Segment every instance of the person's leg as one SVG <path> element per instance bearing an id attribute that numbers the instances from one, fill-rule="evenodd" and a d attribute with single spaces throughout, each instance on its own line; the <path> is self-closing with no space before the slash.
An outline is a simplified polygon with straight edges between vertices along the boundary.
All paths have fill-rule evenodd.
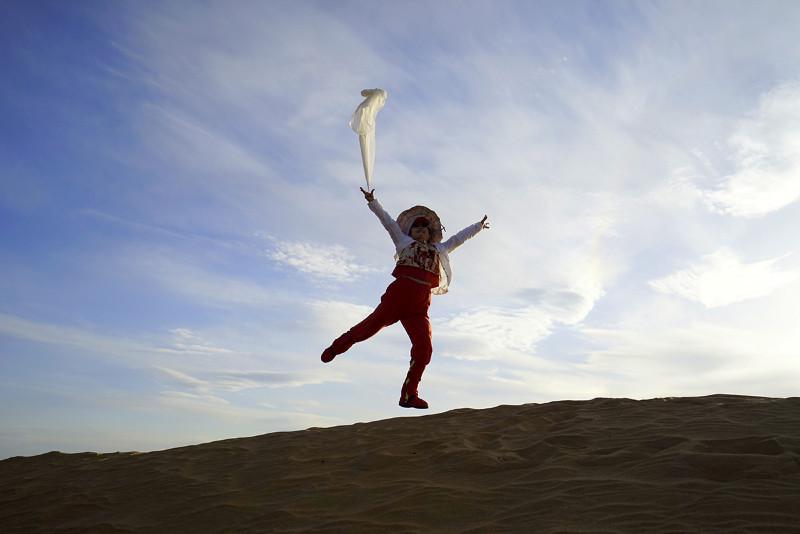
<path id="1" fill-rule="evenodd" d="M 400 320 L 412 343 L 410 366 L 401 391 L 400 405 L 404 407 L 427 408 L 427 403 L 418 397 L 418 386 L 425 368 L 431 360 L 432 352 L 432 333 L 429 318 L 425 315 L 408 316 Z"/>
<path id="2" fill-rule="evenodd" d="M 397 296 L 391 284 L 383 296 L 379 305 L 370 315 L 339 337 L 322 353 L 321 360 L 326 363 L 332 361 L 336 356 L 345 352 L 354 344 L 365 340 L 373 336 L 381 329 L 398 321 L 396 300 Z"/>

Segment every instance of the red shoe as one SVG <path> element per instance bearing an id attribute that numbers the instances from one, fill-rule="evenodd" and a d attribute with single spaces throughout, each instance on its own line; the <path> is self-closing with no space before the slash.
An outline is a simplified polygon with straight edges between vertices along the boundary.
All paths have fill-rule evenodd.
<path id="1" fill-rule="evenodd" d="M 414 396 L 405 401 L 401 398 L 399 406 L 406 408 L 428 409 L 428 403 L 422 399 L 417 396 Z"/>
<path id="2" fill-rule="evenodd" d="M 322 354 L 321 357 L 321 361 L 325 363 L 328 363 L 333 360 L 336 356 L 331 347 L 325 349 Z"/>

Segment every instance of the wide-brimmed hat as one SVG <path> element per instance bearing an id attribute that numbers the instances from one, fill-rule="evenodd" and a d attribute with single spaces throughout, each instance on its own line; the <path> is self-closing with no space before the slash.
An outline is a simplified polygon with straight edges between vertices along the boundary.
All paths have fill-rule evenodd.
<path id="1" fill-rule="evenodd" d="M 396 221 L 404 233 L 408 235 L 413 223 L 420 217 L 427 219 L 429 223 L 428 225 L 430 236 L 430 243 L 437 243 L 442 241 L 442 232 L 443 228 L 440 220 L 438 216 L 434 211 L 427 207 L 418 205 L 408 209 L 399 214 Z"/>

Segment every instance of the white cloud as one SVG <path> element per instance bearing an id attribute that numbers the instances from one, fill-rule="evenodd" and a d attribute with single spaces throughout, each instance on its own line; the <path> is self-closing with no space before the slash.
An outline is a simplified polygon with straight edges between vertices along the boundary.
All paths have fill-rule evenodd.
<path id="1" fill-rule="evenodd" d="M 209 393 L 214 392 L 218 393 L 226 391 L 235 392 L 250 389 L 267 387 L 272 388 L 295 388 L 313 384 L 344 381 L 340 374 L 328 372 L 321 369 L 291 372 L 281 372 L 258 370 L 229 370 L 209 368 L 202 370 L 193 371 L 196 377 L 185 372 L 161 366 L 156 366 L 153 368 L 174 384 L 187 388 L 196 392 Z"/>
<path id="2" fill-rule="evenodd" d="M 133 246 L 123 252 L 112 261 L 117 269 L 156 281 L 159 285 L 173 293 L 185 296 L 201 304 L 221 306 L 269 306 L 281 301 L 282 295 L 258 283 L 234 275 L 220 274 L 202 266 L 209 266 L 208 258 L 186 256 L 170 248 Z"/>
<path id="3" fill-rule="evenodd" d="M 575 325 L 584 319 L 592 309 L 596 300 L 602 296 L 602 290 L 596 287 L 594 291 L 581 293 L 573 290 L 561 291 L 544 290 L 524 292 L 521 296 L 534 304 L 515 308 L 505 307 L 487 307 L 463 312 L 442 323 L 441 327 L 454 334 L 472 338 L 479 343 L 475 348 L 503 353 L 505 348 L 514 351 L 532 351 L 538 342 L 549 336 L 557 325 Z M 487 355 L 468 354 L 466 359 L 484 359 L 494 357 Z"/>
<path id="4" fill-rule="evenodd" d="M 672 294 L 703 304 L 708 308 L 713 308 L 768 295 L 779 288 L 800 278 L 800 272 L 780 270 L 774 266 L 786 256 L 750 263 L 743 263 L 734 252 L 728 249 L 721 249 L 704 257 L 701 262 L 662 278 L 650 281 L 650 286 L 663 293 Z"/>
<path id="5" fill-rule="evenodd" d="M 262 179 L 244 182 L 253 185 L 261 183 L 264 191 L 268 191 L 266 178 L 272 175 L 271 168 L 254 153 L 250 152 L 244 145 L 228 138 L 219 130 L 200 123 L 198 118 L 192 117 L 173 107 L 149 105 L 143 110 L 142 127 L 148 132 L 146 139 L 153 151 L 179 165 L 194 176 L 212 177 L 214 183 L 224 180 L 228 188 L 234 185 L 242 186 L 242 176 L 256 176 Z M 216 187 L 217 191 L 224 192 L 226 188 Z"/>
<path id="6" fill-rule="evenodd" d="M 361 32 L 354 31 L 327 10 L 304 4 L 295 4 L 290 8 L 255 2 L 238 9 L 209 5 L 189 13 L 176 5 L 136 10 L 138 15 L 129 17 L 131 31 L 120 48 L 138 67 L 142 76 L 173 103 L 198 115 L 215 118 L 210 123 L 220 123 L 231 113 L 246 120 L 256 133 L 292 140 L 293 149 L 305 146 L 311 141 L 331 145 L 331 138 L 321 134 L 330 125 L 346 126 L 345 111 L 358 97 L 358 91 L 376 79 L 394 78 L 400 74 L 397 66 L 382 59 Z M 226 19 L 230 24 L 220 25 L 215 21 Z"/>
<path id="7" fill-rule="evenodd" d="M 112 357 L 139 357 L 153 349 L 145 343 L 124 337 L 118 337 L 111 335 L 100 334 L 84 329 L 45 323 L 21 318 L 13 315 L 0 313 L 0 333 L 27 340 L 70 348 L 77 348 L 97 353 L 102 353 Z"/>
<path id="8" fill-rule="evenodd" d="M 163 341 L 156 336 L 140 340 L 98 334 L 83 329 L 31 321 L 7 314 L 0 314 L 0 334 L 70 349 L 75 349 L 108 359 L 112 358 L 132 367 L 150 366 L 171 383 L 196 392 L 233 391 L 262 387 L 278 388 L 283 387 L 299 387 L 327 382 L 340 382 L 346 380 L 341 373 L 312 368 L 307 370 L 277 371 L 255 370 L 249 352 L 221 348 L 215 343 L 203 340 L 200 335 L 187 328 L 174 329 L 170 331 L 173 341 L 170 347 L 165 348 Z M 211 356 L 211 359 L 178 359 L 168 357 L 174 354 L 187 354 L 195 356 Z M 180 369 L 175 369 L 175 363 L 186 364 Z M 335 310 L 344 310 L 343 306 L 334 307 L 334 314 L 338 317 Z M 185 366 L 191 366 L 192 370 L 186 370 Z M 270 358 L 276 362 L 280 358 Z"/>
<path id="9" fill-rule="evenodd" d="M 315 278 L 342 281 L 353 281 L 368 273 L 373 272 L 375 269 L 356 263 L 354 255 L 341 245 L 325 245 L 302 242 L 289 242 L 272 239 L 273 243 L 272 250 L 267 251 L 267 257 L 276 262 L 282 263 L 309 275 Z"/>
<path id="10" fill-rule="evenodd" d="M 175 383 L 188 388 L 200 391 L 207 391 L 209 388 L 209 382 L 204 380 L 199 379 L 182 372 L 173 369 L 157 366 L 154 368 L 170 380 Z"/>
<path id="11" fill-rule="evenodd" d="M 590 350 L 585 362 L 579 368 L 614 390 L 616 396 L 700 395 L 723 392 L 771 396 L 791 394 L 800 375 L 800 366 L 796 365 L 797 334 L 763 327 L 757 324 L 744 326 L 712 323 L 706 320 L 695 321 L 689 326 L 671 321 L 664 321 L 651 309 L 647 317 L 617 325 L 613 328 L 582 328 L 581 333 L 602 348 Z"/>
<path id="12" fill-rule="evenodd" d="M 787 83 L 778 86 L 763 96 L 759 108 L 748 118 L 742 121 L 729 139 L 735 170 L 724 178 L 716 189 L 705 191 L 706 200 L 710 208 L 716 212 L 742 217 L 757 217 L 782 209 L 800 198 L 800 83 Z"/>
<path id="13" fill-rule="evenodd" d="M 173 343 L 168 347 L 162 347 L 155 350 L 158 352 L 180 354 L 209 355 L 227 355 L 234 354 L 237 352 L 231 350 L 215 346 L 211 343 L 204 340 L 197 334 L 190 329 L 186 328 L 177 328 L 169 331 L 173 337 Z"/>
<path id="14" fill-rule="evenodd" d="M 347 330 L 368 316 L 375 309 L 369 306 L 355 304 L 347 302 L 330 300 L 312 300 L 307 303 L 310 325 L 317 329 L 330 335 L 338 335 Z"/>
<path id="15" fill-rule="evenodd" d="M 215 395 L 191 393 L 182 391 L 163 391 L 161 394 L 161 400 L 167 403 L 173 402 L 172 403 L 180 405 L 186 405 L 187 402 L 203 404 L 210 406 L 229 406 L 230 402 L 225 399 Z"/>
<path id="16" fill-rule="evenodd" d="M 261 387 L 280 388 L 294 388 L 312 384 L 320 384 L 326 382 L 332 382 L 343 381 L 338 375 L 320 371 L 290 372 L 252 371 L 220 371 L 211 373 L 211 378 L 217 388 L 234 391 Z"/>
<path id="17" fill-rule="evenodd" d="M 535 307 L 517 308 L 491 308 L 465 312 L 449 320 L 444 327 L 455 332 L 475 337 L 482 341 L 489 350 L 496 350 L 502 348 L 509 348 L 519 350 L 529 350 L 540 340 L 547 336 L 550 332 L 554 321 L 552 317 Z"/>

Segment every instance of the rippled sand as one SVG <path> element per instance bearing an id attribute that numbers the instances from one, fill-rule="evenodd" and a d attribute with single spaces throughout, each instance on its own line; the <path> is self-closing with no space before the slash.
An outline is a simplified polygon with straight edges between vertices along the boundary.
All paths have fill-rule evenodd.
<path id="1" fill-rule="evenodd" d="M 332 428 L 270 434 L 148 453 L 84 454 L 51 453 L 34 457 L 17 457 L 0 462 L 0 532 L 520 532 L 539 533 L 590 532 L 673 533 L 800 532 L 800 398 L 779 399 L 725 395 L 645 400 L 601 399 L 506 406 L 480 410 L 463 409 L 422 417 L 406 417 Z"/>

